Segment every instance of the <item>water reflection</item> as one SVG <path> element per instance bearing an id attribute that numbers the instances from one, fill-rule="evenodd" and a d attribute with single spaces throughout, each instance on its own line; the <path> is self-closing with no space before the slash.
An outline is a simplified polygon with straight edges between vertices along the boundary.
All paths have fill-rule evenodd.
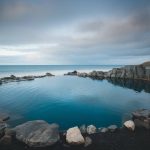
<path id="1" fill-rule="evenodd" d="M 140 92 L 144 90 L 145 92 L 150 93 L 150 81 L 143 80 L 139 80 L 125 79 L 121 79 L 111 78 L 113 79 L 108 79 L 108 82 L 113 84 L 119 86 L 126 88 L 132 89 L 138 92 Z"/>

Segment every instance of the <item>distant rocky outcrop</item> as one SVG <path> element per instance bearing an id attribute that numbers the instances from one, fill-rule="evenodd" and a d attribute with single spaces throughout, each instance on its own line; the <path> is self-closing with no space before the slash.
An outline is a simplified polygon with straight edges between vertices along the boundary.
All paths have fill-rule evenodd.
<path id="1" fill-rule="evenodd" d="M 112 78 L 121 79 L 137 79 L 146 80 L 150 80 L 150 62 L 145 62 L 145 63 L 138 65 L 128 65 L 121 68 L 114 68 L 111 70 L 107 72 L 99 71 L 93 71 L 89 73 L 81 73 L 76 71 L 70 72 L 64 75 L 76 75 L 82 77 L 89 77 L 95 79 L 114 79 Z"/>
<path id="2" fill-rule="evenodd" d="M 27 81 L 31 81 L 37 78 L 41 78 L 54 76 L 54 75 L 50 73 L 47 73 L 43 75 L 35 75 L 37 76 L 31 75 L 19 77 L 13 76 L 15 75 L 11 75 L 8 77 L 6 77 L 0 78 L 0 85 L 4 83 L 14 82 Z"/>

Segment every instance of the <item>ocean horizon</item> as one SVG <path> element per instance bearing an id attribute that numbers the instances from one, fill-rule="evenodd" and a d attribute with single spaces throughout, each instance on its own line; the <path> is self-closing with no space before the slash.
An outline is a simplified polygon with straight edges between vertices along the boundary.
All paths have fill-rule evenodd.
<path id="1" fill-rule="evenodd" d="M 123 66 L 121 65 L 0 65 L 0 77 L 3 77 L 13 75 L 19 76 L 30 75 L 42 75 L 46 73 L 47 72 L 49 72 L 55 75 L 62 75 L 68 72 L 76 70 L 80 72 L 86 72 L 86 73 L 90 72 L 94 70 L 99 71 L 108 71 L 114 68 L 117 68 Z"/>

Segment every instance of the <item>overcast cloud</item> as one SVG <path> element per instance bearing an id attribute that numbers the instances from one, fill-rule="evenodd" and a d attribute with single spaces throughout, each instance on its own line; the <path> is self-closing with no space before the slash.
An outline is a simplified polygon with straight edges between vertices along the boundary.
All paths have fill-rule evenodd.
<path id="1" fill-rule="evenodd" d="M 68 64 L 66 65 L 73 64 L 84 65 L 93 64 L 138 64 L 150 60 L 150 0 L 73 0 L 0 0 L 0 64 Z"/>

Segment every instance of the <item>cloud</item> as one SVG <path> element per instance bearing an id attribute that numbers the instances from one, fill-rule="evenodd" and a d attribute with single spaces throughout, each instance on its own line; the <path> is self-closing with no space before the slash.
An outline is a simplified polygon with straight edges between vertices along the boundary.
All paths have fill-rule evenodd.
<path id="1" fill-rule="evenodd" d="M 38 64 L 97 64 L 127 63 L 132 61 L 137 62 L 150 59 L 150 2 L 143 0 L 144 1 L 136 0 L 125 1 L 115 0 L 110 1 L 102 0 L 82 0 L 84 1 L 78 0 L 74 1 L 66 0 L 62 1 L 58 0 L 41 1 L 41 0 L 36 1 L 32 0 L 1 0 L 0 5 L 0 63 L 15 63 L 15 57 L 16 59 L 16 64 L 24 63 L 25 64 L 31 63 Z M 140 55 L 142 59 L 139 59 Z"/>

